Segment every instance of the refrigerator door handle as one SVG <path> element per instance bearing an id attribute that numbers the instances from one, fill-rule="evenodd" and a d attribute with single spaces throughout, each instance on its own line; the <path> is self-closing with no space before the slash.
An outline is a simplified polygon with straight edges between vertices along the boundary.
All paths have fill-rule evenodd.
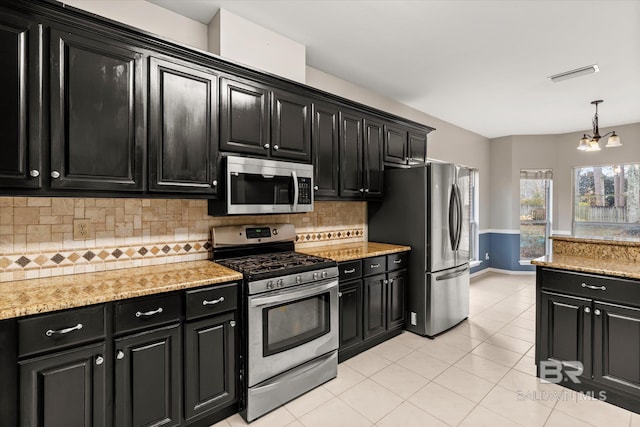
<path id="1" fill-rule="evenodd" d="M 457 229 L 457 217 L 454 222 L 454 216 L 457 212 L 456 201 L 457 197 L 456 195 L 455 184 L 453 184 L 451 188 L 448 217 L 449 221 L 449 238 L 451 245 L 451 249 L 455 251 L 456 249 Z"/>
<path id="2" fill-rule="evenodd" d="M 461 276 L 465 274 L 469 271 L 469 269 L 468 265 L 463 268 L 440 276 L 437 276 L 435 280 L 437 281 L 448 280 Z"/>
<path id="3" fill-rule="evenodd" d="M 456 250 L 459 250 L 462 235 L 463 217 L 463 208 L 461 192 L 459 186 L 456 184 L 455 186 L 457 199 L 458 217 L 457 215 L 458 222 L 457 227 Z"/>

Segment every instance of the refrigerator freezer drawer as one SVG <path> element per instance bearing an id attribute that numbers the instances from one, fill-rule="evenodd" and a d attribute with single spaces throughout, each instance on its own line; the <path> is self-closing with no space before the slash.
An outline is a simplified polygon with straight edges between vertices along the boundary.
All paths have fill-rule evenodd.
<path id="1" fill-rule="evenodd" d="M 454 326 L 469 316 L 469 285 L 470 277 L 468 264 L 465 265 L 436 273 L 427 273 L 426 278 L 427 291 L 428 293 L 425 331 L 427 336 L 434 336 Z"/>

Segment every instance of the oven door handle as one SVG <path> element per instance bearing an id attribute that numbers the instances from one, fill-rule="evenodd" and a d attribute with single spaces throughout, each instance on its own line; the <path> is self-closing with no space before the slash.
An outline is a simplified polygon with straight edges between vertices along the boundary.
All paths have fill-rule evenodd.
<path id="1" fill-rule="evenodd" d="M 321 284 L 315 284 L 309 288 L 281 293 L 276 295 L 257 297 L 250 298 L 249 306 L 253 308 L 285 302 L 316 295 L 338 287 L 338 282 L 337 278 Z"/>
<path id="2" fill-rule="evenodd" d="M 295 170 L 291 170 L 291 176 L 293 180 L 294 190 L 294 192 L 293 199 L 294 197 L 292 210 L 295 212 L 297 209 L 299 194 L 299 186 L 298 181 L 297 174 Z"/>

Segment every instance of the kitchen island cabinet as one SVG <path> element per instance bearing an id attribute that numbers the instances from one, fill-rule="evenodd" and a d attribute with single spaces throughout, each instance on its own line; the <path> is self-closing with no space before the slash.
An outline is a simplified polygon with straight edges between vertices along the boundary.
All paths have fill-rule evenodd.
<path id="1" fill-rule="evenodd" d="M 640 358 L 640 281 L 569 270 L 563 270 L 538 265 L 537 270 L 536 361 L 539 377 L 553 380 L 558 372 L 562 370 L 562 378 L 557 378 L 561 385 L 597 397 L 606 396 L 606 401 L 636 412 L 640 411 L 640 368 L 638 362 Z"/>

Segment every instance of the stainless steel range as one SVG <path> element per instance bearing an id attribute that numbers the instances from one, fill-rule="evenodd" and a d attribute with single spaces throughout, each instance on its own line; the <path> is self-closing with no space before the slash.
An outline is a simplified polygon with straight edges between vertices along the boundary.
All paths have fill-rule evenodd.
<path id="1" fill-rule="evenodd" d="M 246 356 L 241 371 L 242 388 L 244 392 L 244 406 L 240 413 L 247 421 L 251 421 L 325 382 L 337 376 L 338 320 L 338 269 L 335 261 L 294 252 L 295 230 L 292 224 L 270 224 L 268 225 L 216 227 L 212 231 L 214 261 L 242 273 L 244 277 L 243 296 L 243 337 Z"/>

